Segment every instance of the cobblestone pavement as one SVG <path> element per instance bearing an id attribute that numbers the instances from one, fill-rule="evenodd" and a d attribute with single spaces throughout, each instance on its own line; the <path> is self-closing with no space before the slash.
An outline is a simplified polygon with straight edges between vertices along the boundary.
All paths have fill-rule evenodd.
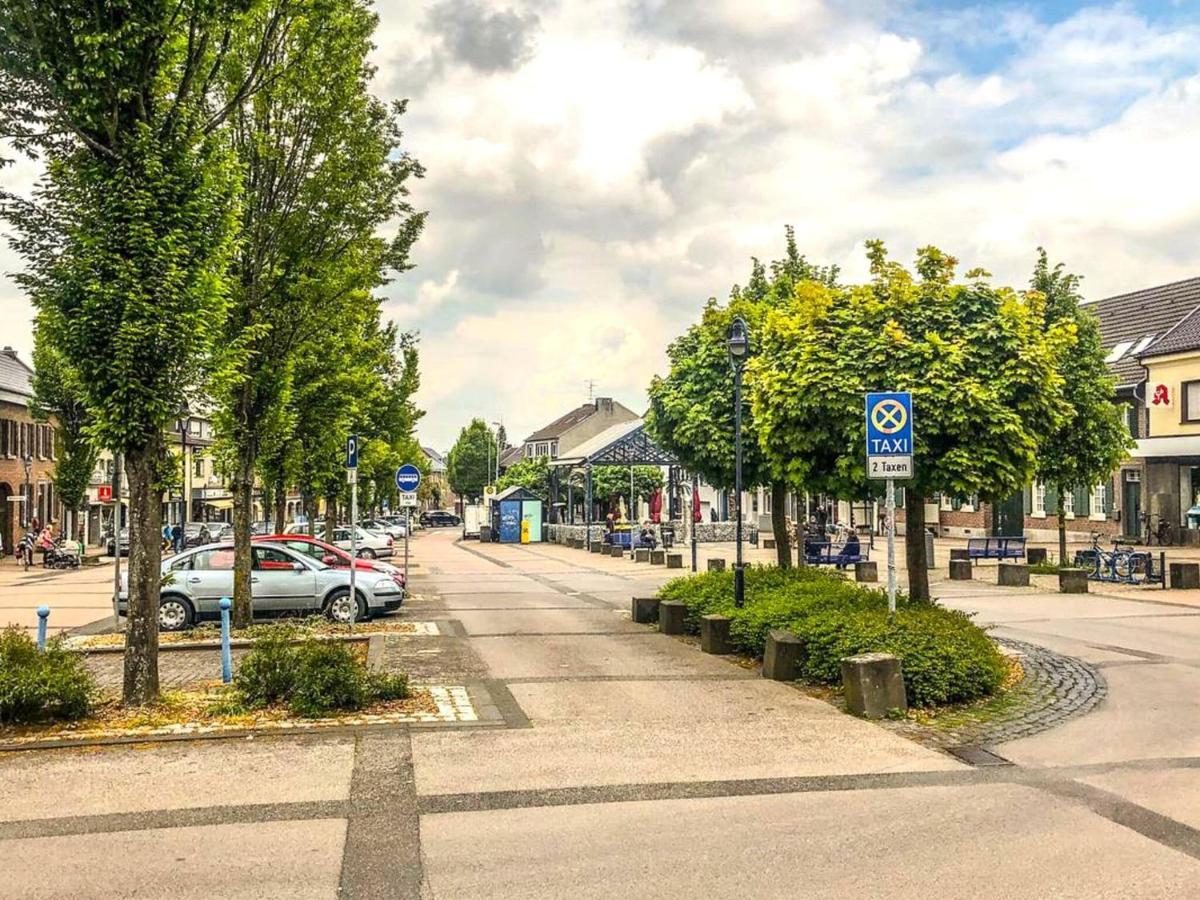
<path id="1" fill-rule="evenodd" d="M 159 670 L 160 686 L 164 689 L 179 689 L 221 679 L 221 661 L 219 649 L 177 650 L 159 651 Z M 123 655 L 119 653 L 90 653 L 85 655 L 85 663 L 96 678 L 98 687 L 105 693 L 120 693 L 123 683 Z M 235 665 L 249 648 L 234 648 L 232 652 Z"/>

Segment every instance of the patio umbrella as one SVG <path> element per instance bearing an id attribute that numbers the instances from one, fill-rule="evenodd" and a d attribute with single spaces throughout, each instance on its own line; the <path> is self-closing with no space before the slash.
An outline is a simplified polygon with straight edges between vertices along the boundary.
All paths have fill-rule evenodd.
<path id="1" fill-rule="evenodd" d="M 650 514 L 652 522 L 657 523 L 661 521 L 662 499 L 662 488 L 657 488 L 652 495 L 650 501 Z"/>
<path id="2" fill-rule="evenodd" d="M 692 495 L 692 509 L 694 522 L 698 523 L 702 521 L 700 500 L 698 492 L 699 491 L 693 490 Z"/>

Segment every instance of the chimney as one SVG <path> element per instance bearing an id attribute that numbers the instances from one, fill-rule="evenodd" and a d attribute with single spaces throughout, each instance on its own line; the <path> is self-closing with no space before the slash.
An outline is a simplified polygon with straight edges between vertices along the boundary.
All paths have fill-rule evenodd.
<path id="1" fill-rule="evenodd" d="M 1 353 L 10 357 L 15 360 L 17 358 L 17 354 L 15 350 L 10 346 L 5 345 L 0 352 Z"/>
<path id="2" fill-rule="evenodd" d="M 595 407 L 598 412 L 612 413 L 613 409 L 613 399 L 611 398 L 600 397 L 595 399 Z"/>

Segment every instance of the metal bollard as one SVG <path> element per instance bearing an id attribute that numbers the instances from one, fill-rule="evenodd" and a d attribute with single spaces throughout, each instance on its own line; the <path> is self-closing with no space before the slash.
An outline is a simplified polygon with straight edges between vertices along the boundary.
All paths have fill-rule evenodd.
<path id="1" fill-rule="evenodd" d="M 42 605 L 37 608 L 38 621 L 37 646 L 40 651 L 44 651 L 46 646 L 47 637 L 48 619 L 50 613 L 50 609 L 47 605 Z"/>
<path id="2" fill-rule="evenodd" d="M 219 603 L 221 614 L 221 649 L 222 681 L 227 684 L 232 681 L 232 666 L 230 624 L 230 610 L 232 603 L 229 597 L 221 597 Z"/>

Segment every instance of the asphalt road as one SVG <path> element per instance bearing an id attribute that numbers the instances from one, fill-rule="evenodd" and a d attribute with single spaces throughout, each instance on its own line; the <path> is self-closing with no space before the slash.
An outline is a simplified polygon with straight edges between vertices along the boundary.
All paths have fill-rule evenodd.
<path id="1" fill-rule="evenodd" d="M 613 897 L 1187 897 L 1200 885 L 1200 722 L 1196 688 L 1200 610 L 1097 596 L 1072 598 L 972 584 L 943 586 L 949 602 L 999 624 L 999 633 L 1082 657 L 1102 667 L 1110 694 L 1096 710 L 1044 734 L 993 748 L 1014 765 L 975 768 L 695 649 L 627 621 L 628 598 L 654 589 L 666 572 L 554 546 L 509 547 L 456 544 L 456 532 L 432 532 L 414 541 L 417 592 L 404 617 L 439 622 L 443 636 L 397 642 L 424 680 L 469 685 L 485 720 L 475 727 L 390 728 L 357 733 L 13 754 L 0 757 L 0 863 L 7 897 Z"/>

